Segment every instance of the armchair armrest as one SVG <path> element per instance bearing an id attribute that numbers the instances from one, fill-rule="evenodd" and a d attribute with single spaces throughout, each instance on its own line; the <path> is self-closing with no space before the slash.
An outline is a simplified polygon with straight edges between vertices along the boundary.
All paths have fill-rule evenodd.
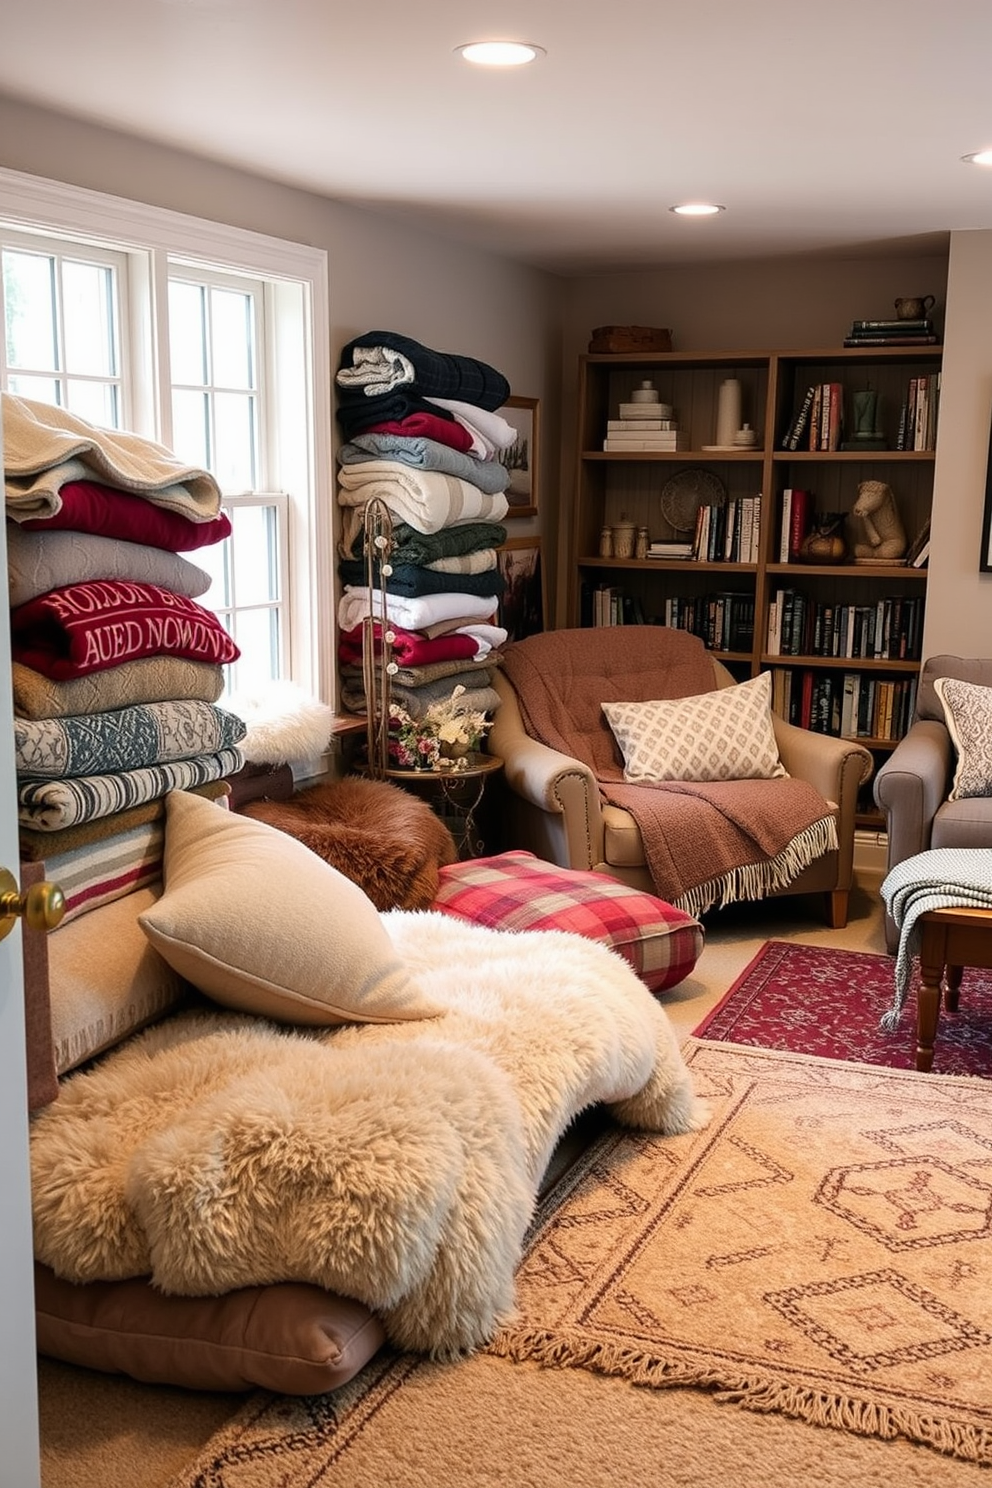
<path id="1" fill-rule="evenodd" d="M 879 771 L 874 784 L 874 799 L 885 817 L 888 843 L 887 865 L 889 869 L 908 858 L 930 848 L 933 818 L 949 792 L 952 778 L 953 748 L 950 736 L 943 722 L 918 718 Z"/>
<path id="2" fill-rule="evenodd" d="M 560 818 L 551 838 L 564 840 L 564 851 L 554 856 L 561 866 L 587 870 L 603 859 L 604 835 L 599 788 L 592 771 L 582 762 L 541 744 L 525 733 L 516 695 L 509 682 L 497 671 L 493 684 L 502 699 L 487 740 L 490 751 L 504 760 L 504 780 L 511 794 L 531 809 L 522 816 L 535 812 Z M 532 850 L 546 852 L 546 833 L 539 831 L 533 835 L 525 832 L 519 846 L 534 844 Z"/>
<path id="3" fill-rule="evenodd" d="M 813 785 L 829 801 L 838 806 L 844 807 L 851 796 L 856 804 L 857 791 L 871 777 L 874 761 L 868 749 L 850 739 L 821 734 L 792 725 L 773 715 L 773 725 L 781 759 L 788 773 Z"/>

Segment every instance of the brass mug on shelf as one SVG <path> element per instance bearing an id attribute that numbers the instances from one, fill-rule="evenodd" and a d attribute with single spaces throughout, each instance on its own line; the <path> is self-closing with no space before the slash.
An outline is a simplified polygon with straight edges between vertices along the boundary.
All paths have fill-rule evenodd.
<path id="1" fill-rule="evenodd" d="M 895 298 L 894 305 L 897 318 L 903 320 L 922 319 L 926 317 L 935 302 L 935 297 L 931 295 Z"/>

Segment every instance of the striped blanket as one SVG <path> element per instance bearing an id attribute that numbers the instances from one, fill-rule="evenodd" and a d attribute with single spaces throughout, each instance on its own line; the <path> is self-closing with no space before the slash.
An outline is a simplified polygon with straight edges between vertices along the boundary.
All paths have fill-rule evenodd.
<path id="1" fill-rule="evenodd" d="M 83 821 L 98 819 L 164 796 L 173 790 L 184 790 L 232 775 L 245 764 L 243 753 L 236 746 L 194 758 L 135 770 L 47 781 L 28 781 L 18 785 L 18 819 L 21 826 L 41 831 L 57 831 Z"/>

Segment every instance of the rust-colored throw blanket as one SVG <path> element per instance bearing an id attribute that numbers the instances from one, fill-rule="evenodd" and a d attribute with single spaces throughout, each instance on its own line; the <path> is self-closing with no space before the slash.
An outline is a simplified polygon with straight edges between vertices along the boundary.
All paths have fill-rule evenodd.
<path id="1" fill-rule="evenodd" d="M 660 626 L 548 631 L 509 646 L 502 667 L 517 693 L 527 733 L 547 745 L 583 762 L 593 771 L 605 800 L 630 812 L 638 824 L 657 895 L 695 915 L 714 905 L 759 898 L 789 884 L 810 863 L 837 846 L 836 823 L 823 797 L 809 783 L 790 777 L 706 783 L 629 784 L 624 780 L 622 759 L 601 706 L 603 702 L 669 699 L 713 691 L 712 663 L 700 640 L 686 632 Z"/>

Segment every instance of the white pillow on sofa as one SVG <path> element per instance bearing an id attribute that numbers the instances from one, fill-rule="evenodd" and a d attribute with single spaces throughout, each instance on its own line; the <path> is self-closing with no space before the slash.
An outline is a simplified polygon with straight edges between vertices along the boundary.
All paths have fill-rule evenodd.
<path id="1" fill-rule="evenodd" d="M 744 683 L 678 699 L 603 703 L 602 708 L 623 755 L 625 779 L 632 782 L 661 783 L 670 781 L 699 782 L 776 778 L 787 774 L 779 756 L 771 714 L 771 674 L 766 672 Z"/>
<path id="2" fill-rule="evenodd" d="M 426 999 L 397 956 L 377 910 L 360 888 L 298 841 L 267 824 L 228 811 L 197 795 L 176 791 L 167 795 L 162 897 L 138 918 L 143 931 L 164 960 L 189 982 L 222 1005 L 285 1022 L 326 1026 L 349 1022 L 386 1023 L 434 1017 L 441 1011 Z"/>

